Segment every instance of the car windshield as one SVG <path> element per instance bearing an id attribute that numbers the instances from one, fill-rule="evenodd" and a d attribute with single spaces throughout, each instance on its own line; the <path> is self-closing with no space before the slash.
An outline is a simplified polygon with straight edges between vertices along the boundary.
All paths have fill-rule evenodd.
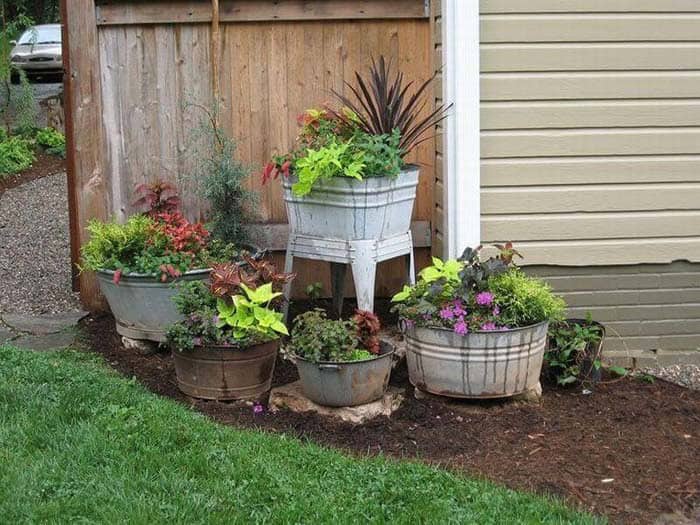
<path id="1" fill-rule="evenodd" d="M 24 32 L 18 41 L 18 45 L 50 44 L 61 44 L 61 30 L 60 26 L 42 26 L 31 28 Z"/>

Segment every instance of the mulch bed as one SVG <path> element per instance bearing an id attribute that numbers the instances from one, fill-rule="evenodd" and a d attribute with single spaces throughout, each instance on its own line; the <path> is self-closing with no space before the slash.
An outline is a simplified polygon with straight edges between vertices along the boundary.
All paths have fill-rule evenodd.
<path id="1" fill-rule="evenodd" d="M 415 400 L 405 365 L 397 367 L 392 376 L 392 384 L 406 389 L 406 399 L 396 414 L 359 426 L 330 421 L 314 415 L 288 412 L 254 414 L 250 406 L 190 399 L 178 390 L 171 357 L 166 353 L 145 356 L 123 349 L 110 315 L 88 318 L 82 323 L 91 345 L 116 369 L 129 377 L 134 376 L 152 391 L 188 405 L 222 423 L 234 426 L 286 433 L 359 454 L 382 454 L 399 458 L 409 458 L 484 477 L 511 487 L 557 496 L 594 513 L 608 516 L 615 523 L 652 523 L 659 515 L 679 511 L 689 515 L 700 505 L 700 393 L 659 380 L 651 384 L 629 378 L 599 386 L 592 395 L 545 386 L 542 405 L 524 405 L 511 402 L 464 402 L 436 399 Z M 298 379 L 294 365 L 279 359 L 273 383 L 279 385 Z"/>
<path id="2" fill-rule="evenodd" d="M 66 161 L 57 156 L 44 153 L 37 153 L 36 160 L 30 168 L 18 174 L 8 176 L 4 178 L 0 177 L 0 196 L 7 190 L 46 176 L 52 175 L 66 169 Z"/>

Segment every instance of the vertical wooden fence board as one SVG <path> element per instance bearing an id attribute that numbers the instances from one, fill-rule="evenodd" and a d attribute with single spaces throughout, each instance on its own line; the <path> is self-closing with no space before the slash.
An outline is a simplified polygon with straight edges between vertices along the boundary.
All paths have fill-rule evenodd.
<path id="1" fill-rule="evenodd" d="M 79 223 L 84 226 L 88 218 L 115 216 L 123 220 L 131 211 L 134 184 L 163 178 L 180 183 L 188 217 L 197 218 L 205 212 L 205 203 L 193 193 L 192 173 L 197 159 L 191 146 L 205 115 L 196 105 L 212 107 L 210 26 L 206 23 L 103 25 L 89 36 L 80 35 L 81 42 L 96 53 L 84 70 L 99 72 L 91 86 L 106 105 L 103 111 L 89 106 L 107 140 L 99 133 L 91 133 L 90 150 L 93 176 L 91 189 L 99 187 L 91 199 L 101 199 L 100 206 L 83 206 L 86 196 L 81 196 Z M 256 176 L 250 178 L 249 187 L 261 195 L 256 208 L 261 222 L 287 222 L 279 183 L 262 186 L 259 174 L 265 161 L 274 154 L 288 151 L 297 134 L 297 117 L 303 110 L 332 100 L 332 90 L 348 93 L 343 81 L 353 82 L 355 70 L 366 71 L 373 56 L 385 55 L 403 70 L 406 77 L 420 81 L 431 76 L 430 32 L 428 19 L 387 19 L 383 20 L 271 21 L 221 24 L 220 77 L 221 90 L 219 104 L 221 126 L 238 141 L 238 156 L 250 165 Z M 431 220 L 434 169 L 434 140 L 429 140 L 412 153 L 410 160 L 421 164 L 422 172 L 414 220 Z M 385 264 L 378 287 L 380 294 L 392 292 L 403 277 L 401 262 Z M 312 263 L 304 265 L 298 283 L 328 279 L 324 265 Z M 89 286 L 83 290 L 87 305 L 98 295 Z M 79 33 L 88 21 L 82 20 L 80 27 L 72 23 L 72 33 Z M 89 0 L 65 0 L 80 6 Z M 92 48 L 85 40 L 93 37 Z"/>

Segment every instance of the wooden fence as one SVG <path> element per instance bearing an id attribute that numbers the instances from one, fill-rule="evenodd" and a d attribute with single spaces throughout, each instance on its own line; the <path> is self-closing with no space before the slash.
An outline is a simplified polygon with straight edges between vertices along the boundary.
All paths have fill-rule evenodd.
<path id="1" fill-rule="evenodd" d="M 260 0 L 222 1 L 217 11 L 211 7 L 218 1 L 117 1 L 63 0 L 64 56 L 67 71 L 66 114 L 73 255 L 77 261 L 79 247 L 86 239 L 85 225 L 90 218 L 123 218 L 131 213 L 132 189 L 136 183 L 164 178 L 174 180 L 192 168 L 183 154 L 202 114 L 183 102 L 212 106 L 217 98 L 222 127 L 238 141 L 240 158 L 258 168 L 275 152 L 284 152 L 292 143 L 296 133 L 296 117 L 301 111 L 330 99 L 330 89 L 345 91 L 343 81 L 351 81 L 355 70 L 365 70 L 373 56 L 389 56 L 409 78 L 426 79 L 433 71 L 428 10 L 425 0 Z M 430 243 L 434 172 L 434 144 L 428 140 L 414 154 L 413 160 L 423 165 L 414 218 L 419 265 L 426 257 Z M 284 249 L 286 217 L 279 184 L 262 187 L 258 177 L 252 177 L 249 187 L 260 192 L 260 224 L 255 229 L 259 238 L 272 249 Z M 398 288 L 402 280 L 401 263 L 381 265 L 377 293 L 385 295 Z M 86 307 L 96 309 L 103 305 L 92 275 L 79 275 L 80 294 Z M 310 262 L 299 269 L 297 287 L 311 281 L 328 282 L 326 266 Z M 185 194 L 186 212 L 191 218 L 204 212 L 204 204 L 193 195 Z"/>

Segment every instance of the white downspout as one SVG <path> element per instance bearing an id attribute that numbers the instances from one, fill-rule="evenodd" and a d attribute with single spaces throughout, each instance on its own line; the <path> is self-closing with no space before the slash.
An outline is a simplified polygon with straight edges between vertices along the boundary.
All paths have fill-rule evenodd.
<path id="1" fill-rule="evenodd" d="M 442 0 L 443 52 L 443 94 L 445 102 L 455 104 L 445 122 L 444 151 L 445 194 L 443 206 L 445 214 L 445 257 L 458 257 L 466 246 L 476 247 L 480 242 L 480 125 L 479 46 L 479 0 Z"/>

